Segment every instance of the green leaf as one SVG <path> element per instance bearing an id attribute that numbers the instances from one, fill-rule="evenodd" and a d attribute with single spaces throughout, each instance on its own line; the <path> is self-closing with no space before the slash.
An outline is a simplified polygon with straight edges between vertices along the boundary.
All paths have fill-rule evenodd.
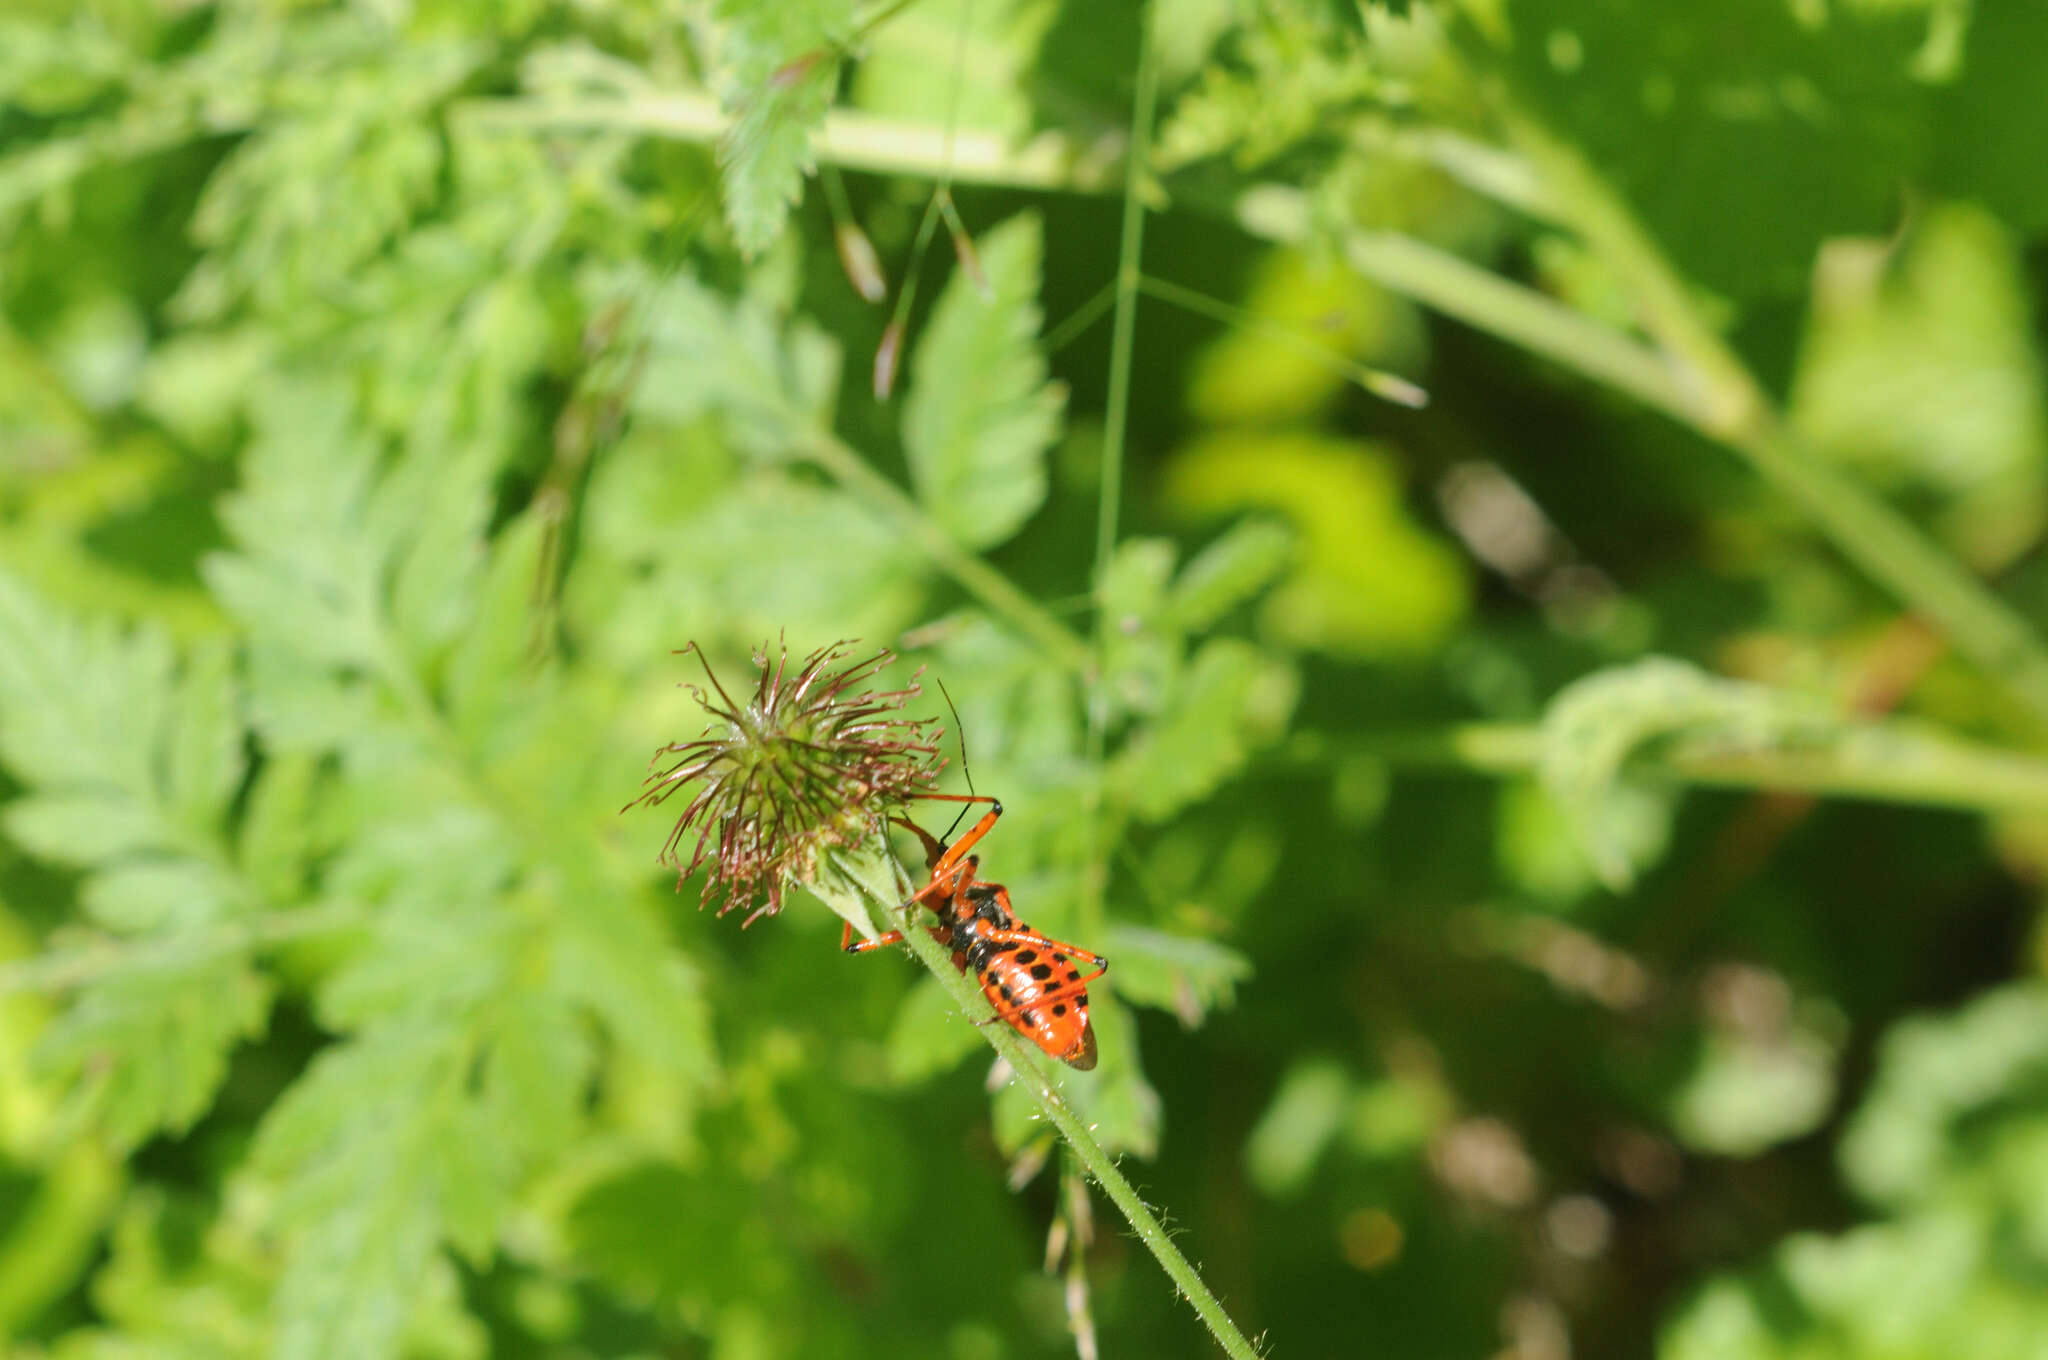
<path id="1" fill-rule="evenodd" d="M 1324 1151 L 1341 1130 L 1352 1095 L 1352 1080 L 1342 1066 L 1326 1058 L 1300 1061 L 1289 1069 L 1246 1143 L 1244 1154 L 1250 1179 L 1264 1193 L 1275 1198 L 1298 1194 L 1306 1185 Z"/>
<path id="2" fill-rule="evenodd" d="M 129 1149 L 160 1129 L 181 1133 L 209 1108 L 226 1073 L 229 1052 L 237 1042 L 261 1032 L 269 1012 L 269 987 L 238 954 L 191 952 L 120 970 L 84 986 L 46 1032 L 37 1053 L 38 1062 L 64 1082 L 84 1084 L 92 1093 L 98 1117 L 114 1147 Z"/>
<path id="3" fill-rule="evenodd" d="M 694 280 L 678 277 L 661 284 L 650 305 L 645 366 L 661 378 L 636 385 L 629 408 L 636 417 L 676 426 L 686 425 L 711 410 L 723 415 L 730 443 L 739 451 L 764 459 L 785 459 L 828 424 L 839 372 L 839 346 L 815 326 L 781 316 L 755 291 L 737 300 L 727 300 Z"/>
<path id="4" fill-rule="evenodd" d="M 540 1167 L 569 1146 L 583 1127 L 585 1106 L 598 1055 L 585 1019 L 561 999 L 544 993 L 528 996 L 516 1009 L 517 1021 L 500 1027 L 481 1069 L 485 1136 L 507 1139 L 521 1169 Z"/>
<path id="5" fill-rule="evenodd" d="M 1540 772 L 1544 787 L 1563 809 L 1605 884 L 1618 892 L 1628 885 L 1645 862 L 1635 856 L 1661 853 L 1666 837 L 1644 834 L 1640 806 L 1616 796 L 1626 761 L 1650 742 L 1681 737 L 1720 748 L 1766 749 L 1822 741 L 1843 727 L 1824 705 L 1807 696 L 1718 679 L 1688 664 L 1664 658 L 1653 658 L 1588 676 L 1555 696 L 1543 718 Z"/>
<path id="6" fill-rule="evenodd" d="M 1381 446 L 1308 433 L 1231 432 L 1204 437 L 1177 453 L 1166 473 L 1166 499 L 1183 514 L 1213 516 L 1256 507 L 1285 514 L 1296 531 L 1299 546 L 1292 569 L 1260 605 L 1261 634 L 1279 642 L 1361 659 L 1415 657 L 1436 648 L 1465 613 L 1469 589 L 1465 566 L 1453 549 L 1412 522 L 1395 459 Z"/>
<path id="7" fill-rule="evenodd" d="M 887 853 L 872 841 L 827 851 L 803 886 L 864 938 L 872 939 L 895 926 L 886 922 L 882 905 L 900 902 L 904 896 Z"/>
<path id="8" fill-rule="evenodd" d="M 453 1218 L 472 1234 L 504 1204 L 477 1187 L 491 1181 L 500 1145 L 472 1123 L 461 1086 L 469 1048 L 461 1031 L 445 1023 L 393 1024 L 328 1049 L 263 1120 L 253 1152 L 254 1166 L 288 1186 L 278 1203 L 278 1221 L 290 1234 L 291 1252 L 274 1301 L 277 1328 L 276 1355 L 284 1360 L 333 1360 L 394 1354 L 396 1339 L 422 1296 L 422 1283 L 439 1241 Z"/>
<path id="9" fill-rule="evenodd" d="M 388 1016 L 422 1010 L 446 1014 L 473 1010 L 504 986 L 517 926 L 506 914 L 492 911 L 488 898 L 451 888 L 432 892 L 408 887 L 389 898 L 360 949 L 324 981 L 318 997 L 321 1022 L 344 1032 L 375 1023 Z"/>
<path id="10" fill-rule="evenodd" d="M 220 647 L 201 648 L 181 669 L 165 636 L 148 628 L 123 636 L 106 627 L 84 628 L 46 606 L 10 578 L 0 573 L 0 755 L 32 792 L 5 810 L 5 822 L 14 838 L 40 856 L 86 866 L 140 851 L 190 852 L 218 837 L 221 817 L 241 778 L 243 729 L 230 655 Z"/>
<path id="11" fill-rule="evenodd" d="M 960 270 L 948 282 L 910 357 L 903 420 L 904 448 L 920 500 L 960 544 L 983 549 L 1010 538 L 1043 502 L 1046 492 L 1045 455 L 1057 434 L 1064 395 L 1048 382 L 1047 364 L 1037 344 L 1042 233 L 1036 214 L 1016 215 L 984 235 L 978 248 L 988 288 L 987 296 Z"/>
<path id="12" fill-rule="evenodd" d="M 1703 1048 L 1696 1068 L 1672 1097 L 1671 1118 L 1674 1130 L 1688 1147 L 1716 1155 L 1741 1158 L 1754 1156 L 1771 1146 L 1812 1132 L 1830 1112 L 1835 1094 L 1835 1047 L 1810 1030 L 1795 1029 L 1784 1035 L 1763 1039 L 1740 1036 L 1711 1036 Z"/>
<path id="13" fill-rule="evenodd" d="M 1122 999 L 1175 1013 L 1187 1028 L 1198 1026 L 1209 1010 L 1232 1004 L 1236 985 L 1252 976 L 1252 964 L 1242 953 L 1216 942 L 1196 937 L 1171 935 L 1121 923 L 1113 927 L 1104 948 L 1113 961 L 1115 990 Z"/>
<path id="14" fill-rule="evenodd" d="M 363 266 L 384 250 L 443 186 L 446 140 L 436 129 L 440 105 L 489 57 L 495 45 L 457 32 L 408 34 L 364 16 L 334 16 L 324 26 L 257 43 L 245 30 L 215 48 L 217 67 L 180 72 L 185 80 L 249 82 L 252 71 L 285 87 L 279 94 L 242 93 L 273 105 L 207 178 L 189 230 L 209 254 L 185 284 L 180 307 L 185 316 L 213 320 L 241 301 L 272 313 L 346 297 Z M 320 51 L 328 62 L 347 54 L 348 79 L 323 66 L 326 80 L 347 85 L 324 100 L 303 100 L 290 92 Z M 338 199 L 325 192 L 333 184 L 349 184 L 353 192 Z"/>
<path id="15" fill-rule="evenodd" d="M 899 1007 L 885 1043 L 889 1073 L 895 1081 L 909 1086 L 954 1068 L 973 1054 L 987 1050 L 971 1019 L 965 1016 L 945 988 L 927 974 L 911 987 Z"/>
<path id="16" fill-rule="evenodd" d="M 199 649 L 191 654 L 178 686 L 166 746 L 165 793 L 170 804 L 196 820 L 200 829 L 214 830 L 229 801 L 239 787 L 245 769 L 244 744 L 246 729 L 239 713 L 232 652 L 216 644 Z"/>
<path id="17" fill-rule="evenodd" d="M 1363 381 L 1365 363 L 1402 371 L 1417 370 L 1425 359 L 1425 335 L 1415 305 L 1379 287 L 1332 255 L 1285 248 L 1267 252 L 1256 264 L 1243 305 L 1247 324 L 1224 328 L 1200 353 L 1188 386 L 1189 413 L 1204 424 L 1285 426 L 1319 421 L 1346 390 Z"/>
<path id="18" fill-rule="evenodd" d="M 481 443 L 455 456 L 440 450 L 420 451 L 400 461 L 383 480 L 369 514 L 373 533 L 388 532 L 392 555 L 386 611 L 392 639 L 405 655 L 420 660 L 436 658 L 471 626 L 476 595 L 485 564 L 483 533 L 491 510 L 491 485 L 496 472 L 495 449 Z"/>
<path id="19" fill-rule="evenodd" d="M 1822 257 L 1811 320 L 1793 385 L 1789 418 L 1816 447 L 1891 486 L 1933 492 L 1947 507 L 1971 516 L 1962 524 L 1964 551 L 2002 561 L 2037 534 L 2042 512 L 2044 462 L 2048 464 L 2048 420 L 2021 259 L 1997 221 L 1979 209 L 1937 205 L 1919 220 L 1895 262 L 1886 263 L 1895 247 L 1878 241 L 1835 243 Z"/>
<path id="20" fill-rule="evenodd" d="M 168 337 L 152 351 L 139 381 L 138 406 L 170 429 L 188 447 L 218 455 L 229 445 L 242 403 L 267 365 L 275 362 L 274 344 L 268 332 L 253 326 L 216 332 L 183 332 Z"/>
<path id="21" fill-rule="evenodd" d="M 1280 524 L 1261 519 L 1249 519 L 1236 524 L 1191 559 L 1175 581 L 1165 615 L 1170 626 L 1189 631 L 1209 628 L 1231 609 L 1255 596 L 1287 568 L 1296 551 L 1295 535 Z"/>
<path id="22" fill-rule="evenodd" d="M 1962 1214 L 1945 1214 L 1856 1229 L 1834 1238 L 1802 1233 L 1787 1240 L 1766 1268 L 1714 1281 L 1667 1328 L 1658 1353 L 1665 1360 L 1799 1360 L 1819 1356 L 1866 1360 L 1912 1355 L 1943 1355 L 1985 1360 L 2019 1357 L 2048 1324 L 2048 1309 L 2032 1276 L 2001 1259 L 1996 1245 Z"/>
<path id="23" fill-rule="evenodd" d="M 1113 714 L 1156 714 L 1169 693 L 1181 668 L 1182 640 L 1162 625 L 1167 597 L 1177 553 L 1171 540 L 1133 537 L 1119 543 L 1105 570 L 1101 586 L 1101 607 L 1105 621 L 1101 684 Z"/>
<path id="24" fill-rule="evenodd" d="M 1360 40 L 1358 7 L 1294 1 L 1245 10 L 1245 22 L 1224 31 L 1219 60 L 1213 58 L 1171 108 L 1160 128 L 1158 158 L 1161 171 L 1176 169 L 1198 160 L 1229 153 L 1238 168 L 1256 168 L 1306 138 L 1321 135 L 1380 90 L 1387 76 L 1378 67 L 1376 50 Z M 1154 40 L 1176 45 L 1191 17 L 1178 11 L 1154 16 L 1161 32 Z M 1350 22 L 1331 22 L 1333 8 Z"/>
<path id="25" fill-rule="evenodd" d="M 1877 1076 L 1841 1141 L 1841 1164 L 1849 1183 L 1868 1200 L 1900 1211 L 1939 1203 L 1979 1166 L 1993 1165 L 1999 1125 L 2048 1127 L 2037 1093 L 2048 1066 L 2048 988 L 2036 982 L 2012 985 L 1990 992 L 1954 1013 L 1905 1019 L 1887 1031 L 1879 1051 Z"/>
<path id="26" fill-rule="evenodd" d="M 1418 1074 L 1382 1077 L 1364 1082 L 1356 1089 L 1346 1121 L 1345 1138 L 1351 1149 L 1363 1158 L 1383 1161 L 1410 1158 L 1425 1147 L 1434 1135 L 1455 1116 L 1452 1098 L 1439 1082 Z"/>
<path id="27" fill-rule="evenodd" d="M 1112 784 L 1140 818 L 1157 822 L 1209 794 L 1245 763 L 1254 747 L 1280 734 L 1292 709 L 1296 682 L 1291 670 L 1242 641 L 1218 638 L 1205 644 L 1185 671 L 1160 716 L 1131 739 L 1111 763 Z"/>
<path id="28" fill-rule="evenodd" d="M 801 196 L 803 180 L 816 166 L 810 139 L 822 124 L 839 68 L 838 51 L 851 36 L 855 11 L 851 0 L 782 0 L 764 5 L 756 0 L 723 0 L 721 66 L 728 80 L 726 106 L 738 115 L 719 149 L 726 214 L 737 244 L 747 255 L 757 254 L 781 236 L 790 208 Z"/>
<path id="29" fill-rule="evenodd" d="M 372 673 L 389 659 L 376 627 L 380 611 L 377 595 L 392 545 L 389 529 L 378 535 L 367 523 L 376 466 L 375 450 L 355 424 L 347 392 L 333 382 L 285 381 L 266 387 L 251 407 L 257 433 L 245 456 L 242 488 L 224 502 L 219 516 L 239 546 L 236 554 L 215 554 L 202 563 L 207 584 L 245 631 L 283 654 L 317 666 L 341 666 Z"/>
<path id="30" fill-rule="evenodd" d="M 314 759 L 305 755 L 275 755 L 266 761 L 253 784 L 238 843 L 239 860 L 246 877 L 274 900 L 291 901 L 299 897 L 312 844 L 314 793 L 319 767 Z"/>
<path id="31" fill-rule="evenodd" d="M 1561 908 L 1580 901 L 1605 881 L 1580 828 L 1590 820 L 1615 861 L 1630 866 L 1654 865 L 1667 851 L 1676 799 L 1675 790 L 1617 781 L 1601 794 L 1597 812 L 1586 818 L 1576 814 L 1536 779 L 1514 779 L 1502 784 L 1495 814 L 1495 854 L 1503 874 L 1529 897 Z"/>
<path id="32" fill-rule="evenodd" d="M 27 783 L 68 786 L 102 786 L 134 795 L 154 791 L 153 767 L 174 668 L 174 655 L 162 634 L 146 629 L 124 639 L 104 625 L 86 628 L 55 611 L 9 575 L 0 572 L 0 757 Z"/>
<path id="33" fill-rule="evenodd" d="M 1093 1078 L 1071 1082 L 1067 1089 L 1081 1118 L 1088 1123 L 1103 1147 L 1150 1159 L 1157 1154 L 1164 1109 L 1158 1092 L 1146 1079 L 1137 1044 L 1136 1018 L 1120 1003 L 1114 993 L 1091 992 L 1091 1018 L 1098 1040 L 1100 1070 Z"/>
<path id="34" fill-rule="evenodd" d="M 7 806 L 0 818 L 10 836 L 31 853 L 46 859 L 76 865 L 87 865 L 124 855 L 172 849 L 178 840 L 150 805 L 116 792 L 79 791 L 30 795 Z"/>
<path id="35" fill-rule="evenodd" d="M 672 1098 L 680 1103 L 698 1098 L 719 1076 L 705 981 L 698 967 L 674 949 L 642 903 L 606 911 L 572 911 L 555 939 L 552 984 L 556 992 L 597 1018 L 613 1041 L 640 1063 L 667 1079 Z"/>
<path id="36" fill-rule="evenodd" d="M 461 639 L 448 664 L 447 683 L 449 706 L 459 733 L 467 740 L 478 741 L 507 718 L 517 698 L 531 693 L 529 682 L 538 665 L 540 639 L 535 634 L 535 604 L 543 585 L 544 550 L 550 535 L 562 533 L 561 526 L 531 512 L 501 532 L 491 547 L 490 562 L 474 613 L 465 623 Z"/>
<path id="37" fill-rule="evenodd" d="M 92 875 L 81 888 L 80 901 L 87 914 L 109 929 L 121 934 L 139 934 L 170 928 L 184 928 L 207 923 L 245 904 L 246 887 L 213 865 L 194 860 L 164 859 L 125 863 Z"/>
<path id="38" fill-rule="evenodd" d="M 250 969 L 242 949 L 190 933 L 258 903 L 257 894 L 228 868 L 221 819 L 241 779 L 243 730 L 229 651 L 216 646 L 199 650 L 181 670 L 167 641 L 155 631 L 79 627 L 0 574 L 0 755 L 28 789 L 0 814 L 12 840 L 42 858 L 93 870 L 80 889 L 84 911 L 98 923 L 135 940 L 69 1000 L 46 1034 L 42 1056 L 63 1081 L 89 1089 L 106 1134 L 117 1146 L 131 1146 L 158 1129 L 184 1130 L 206 1110 L 225 1073 L 232 1045 L 261 1029 L 267 1015 L 269 986 Z"/>

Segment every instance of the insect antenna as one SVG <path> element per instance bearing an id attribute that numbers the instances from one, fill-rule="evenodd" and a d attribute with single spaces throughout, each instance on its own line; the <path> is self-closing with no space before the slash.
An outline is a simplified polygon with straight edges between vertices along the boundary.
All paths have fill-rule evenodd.
<path id="1" fill-rule="evenodd" d="M 953 701 L 942 680 L 938 679 L 938 683 L 955 723 L 956 741 L 959 746 L 962 770 L 971 796 L 975 793 L 964 743 L 964 724 Z M 954 821 L 940 839 L 950 845 L 955 830 L 971 805 L 963 804 Z"/>

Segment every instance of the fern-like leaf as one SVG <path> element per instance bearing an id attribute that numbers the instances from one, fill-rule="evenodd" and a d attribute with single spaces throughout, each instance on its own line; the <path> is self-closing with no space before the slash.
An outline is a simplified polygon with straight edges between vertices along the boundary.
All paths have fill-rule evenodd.
<path id="1" fill-rule="evenodd" d="M 1047 487 L 1045 455 L 1057 433 L 1064 396 L 1048 380 L 1047 363 L 1036 342 L 1042 314 L 1038 300 L 1043 246 L 1038 217 L 1022 213 L 986 234 L 979 248 L 988 294 L 959 272 L 948 282 L 909 361 L 910 387 L 903 418 L 903 442 L 919 496 L 937 520 L 964 546 L 982 549 L 1010 538 L 1043 502 Z"/>
<path id="2" fill-rule="evenodd" d="M 122 942 L 96 948 L 95 966 L 45 1034 L 39 1058 L 63 1080 L 90 1091 L 103 1132 L 115 1146 L 132 1146 L 160 1129 L 184 1130 L 210 1106 L 235 1043 L 261 1029 L 268 1012 L 269 989 L 252 970 L 242 938 L 209 927 L 256 904 L 258 893 L 234 868 L 224 843 L 223 812 L 243 777 L 241 701 L 225 651 L 204 648 L 182 663 L 161 633 L 83 626 L 52 609 L 11 578 L 0 574 L 0 759 L 27 789 L 0 817 L 12 840 L 40 858 L 86 870 L 79 897 L 87 916 Z"/>
<path id="3" fill-rule="evenodd" d="M 801 196 L 803 179 L 816 168 L 811 138 L 823 121 L 838 72 L 838 50 L 851 34 L 854 8 L 848 0 L 725 0 L 719 16 L 727 22 L 721 54 L 734 96 L 727 102 L 738 114 L 719 150 L 727 218 L 739 247 L 750 255 L 762 251 L 781 235 L 791 207 Z"/>

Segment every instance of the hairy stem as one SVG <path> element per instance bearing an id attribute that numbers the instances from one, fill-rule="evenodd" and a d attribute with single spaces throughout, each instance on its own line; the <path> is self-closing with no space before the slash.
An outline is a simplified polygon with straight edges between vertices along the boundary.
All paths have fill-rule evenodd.
<path id="1" fill-rule="evenodd" d="M 1072 1107 L 1061 1095 L 1059 1082 L 1047 1076 L 1044 1056 L 1008 1025 L 993 1021 L 993 1012 L 975 984 L 953 964 L 950 953 L 924 929 L 925 922 L 898 918 L 898 902 L 881 901 L 862 877 L 850 873 L 846 877 L 869 894 L 882 919 L 879 924 L 901 928 L 910 950 L 943 986 L 1012 1071 L 1014 1079 L 1026 1090 L 1065 1140 L 1084 1170 L 1103 1190 L 1227 1354 L 1237 1360 L 1256 1360 L 1258 1352 L 1232 1321 L 1219 1301 Z M 906 897 L 913 888 L 884 843 L 883 850 L 895 868 Z"/>

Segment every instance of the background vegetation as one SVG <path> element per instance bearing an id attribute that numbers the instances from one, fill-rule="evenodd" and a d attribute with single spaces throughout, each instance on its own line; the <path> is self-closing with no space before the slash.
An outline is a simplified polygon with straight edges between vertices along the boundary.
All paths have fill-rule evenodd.
<path id="1" fill-rule="evenodd" d="M 940 986 L 891 956 L 841 957 L 832 916 L 804 896 L 743 935 L 654 862 L 668 821 L 624 804 L 655 746 L 699 730 L 677 646 L 696 638 L 730 676 L 764 640 L 890 644 L 952 688 L 978 784 L 1010 808 L 985 860 L 1031 922 L 1115 960 L 1095 999 L 1102 1065 L 1062 1088 L 1274 1356 L 2008 1357 L 2048 1331 L 2048 1000 L 2037 901 L 2047 844 L 2048 421 L 2041 371 L 2048 11 L 2014 0 L 1754 0 L 1630 7 L 1587 1 L 585 0 L 148 3 L 15 0 L 0 33 L 0 1333 L 39 1358 L 1198 1355 L 1211 1343 L 1013 1086 L 984 1091 L 989 1054 Z"/>

